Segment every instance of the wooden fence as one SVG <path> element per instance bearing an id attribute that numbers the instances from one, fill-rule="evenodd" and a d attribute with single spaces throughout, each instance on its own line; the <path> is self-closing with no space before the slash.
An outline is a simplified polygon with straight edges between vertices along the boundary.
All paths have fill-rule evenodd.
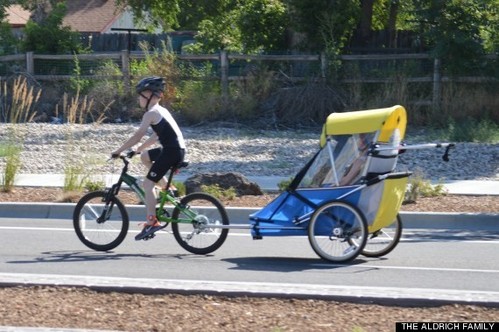
<path id="1" fill-rule="evenodd" d="M 51 74 L 41 73 L 35 65 L 41 61 L 49 61 L 74 63 L 77 57 L 78 62 L 112 61 L 118 64 L 121 69 L 121 75 L 113 78 L 125 81 L 125 86 L 129 89 L 131 80 L 130 71 L 130 60 L 135 59 L 145 59 L 145 54 L 141 52 L 129 52 L 125 50 L 120 52 L 99 53 L 72 55 L 55 55 L 35 54 L 31 52 L 23 54 L 0 56 L 0 66 L 15 63 L 13 72 L 24 72 L 38 81 L 55 80 L 66 80 L 74 78 L 74 73 L 70 69 L 68 74 Z M 210 61 L 218 64 L 219 68 L 218 73 L 223 95 L 228 96 L 229 81 L 245 79 L 243 74 L 231 75 L 230 70 L 231 62 L 244 61 L 263 62 L 267 61 L 293 63 L 315 63 L 316 72 L 308 75 L 321 79 L 327 79 L 328 60 L 324 54 L 308 55 L 250 55 L 230 54 L 223 51 L 218 54 L 202 55 L 177 55 L 178 60 L 195 62 L 204 61 Z M 409 60 L 426 61 L 428 68 L 419 76 L 404 78 L 409 83 L 425 83 L 432 84 L 432 100 L 427 102 L 437 106 L 441 96 L 441 84 L 451 79 L 442 75 L 440 59 L 432 59 L 428 54 L 383 54 L 381 55 L 343 55 L 339 57 L 343 64 L 379 61 L 405 61 Z M 345 84 L 359 83 L 361 84 L 388 83 L 394 82 L 396 80 L 383 73 L 377 77 L 365 77 L 359 74 L 354 78 L 343 78 L 338 81 Z M 473 82 L 478 83 L 490 80 L 489 78 L 477 77 L 458 78 L 460 82 Z M 83 79 L 102 79 L 103 77 L 90 73 L 78 75 Z M 305 76 L 289 76 L 290 80 L 306 80 Z M 4 73 L 4 76 L 0 76 L 0 81 L 10 74 Z"/>

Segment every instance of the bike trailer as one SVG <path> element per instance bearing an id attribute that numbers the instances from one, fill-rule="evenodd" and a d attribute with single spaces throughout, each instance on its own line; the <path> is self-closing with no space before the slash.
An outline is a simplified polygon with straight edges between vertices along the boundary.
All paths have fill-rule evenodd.
<path id="1" fill-rule="evenodd" d="M 261 210 L 250 216 L 253 237 L 288 235 L 306 235 L 308 223 L 312 214 L 321 204 L 334 200 L 343 200 L 357 207 L 364 215 L 369 226 L 369 232 L 385 227 L 393 223 L 403 201 L 409 173 L 394 173 L 399 152 L 399 145 L 405 134 L 407 118 L 405 110 L 401 105 L 388 108 L 355 112 L 335 113 L 329 115 L 321 133 L 319 150 L 295 177 L 287 190 Z"/>

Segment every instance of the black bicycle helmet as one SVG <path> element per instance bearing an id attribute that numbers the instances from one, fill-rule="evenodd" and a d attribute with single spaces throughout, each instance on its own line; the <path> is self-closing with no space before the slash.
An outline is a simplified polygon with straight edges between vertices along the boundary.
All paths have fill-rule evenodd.
<path id="1" fill-rule="evenodd" d="M 146 90 L 152 91 L 152 93 L 160 97 L 160 93 L 163 93 L 165 89 L 165 84 L 166 86 L 164 79 L 161 77 L 154 76 L 152 77 L 147 77 L 140 80 L 136 86 L 136 90 L 137 94 L 139 94 L 144 91 L 148 91 Z"/>

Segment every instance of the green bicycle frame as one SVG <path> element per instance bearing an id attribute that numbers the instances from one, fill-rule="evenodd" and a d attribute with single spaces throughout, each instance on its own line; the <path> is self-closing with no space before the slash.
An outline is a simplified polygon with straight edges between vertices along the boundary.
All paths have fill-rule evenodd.
<path id="1" fill-rule="evenodd" d="M 182 204 L 171 194 L 167 191 L 162 190 L 160 193 L 159 207 L 156 210 L 156 216 L 159 221 L 166 222 L 191 223 L 195 218 L 198 215 L 188 207 Z M 123 173 L 120 180 L 129 186 L 134 192 L 138 198 L 141 202 L 145 202 L 145 194 L 143 189 L 139 186 L 137 178 L 127 173 Z M 166 203 L 173 204 L 174 208 L 178 208 L 181 212 L 187 216 L 187 218 L 183 218 L 173 219 L 172 217 L 163 215 L 160 211 L 163 211 L 164 207 Z"/>

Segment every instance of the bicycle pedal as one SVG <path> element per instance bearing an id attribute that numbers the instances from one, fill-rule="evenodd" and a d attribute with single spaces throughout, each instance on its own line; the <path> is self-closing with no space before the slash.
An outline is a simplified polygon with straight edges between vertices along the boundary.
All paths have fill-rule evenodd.
<path id="1" fill-rule="evenodd" d="M 150 240 L 154 238 L 156 235 L 157 234 L 153 233 L 143 238 L 144 241 Z"/>

